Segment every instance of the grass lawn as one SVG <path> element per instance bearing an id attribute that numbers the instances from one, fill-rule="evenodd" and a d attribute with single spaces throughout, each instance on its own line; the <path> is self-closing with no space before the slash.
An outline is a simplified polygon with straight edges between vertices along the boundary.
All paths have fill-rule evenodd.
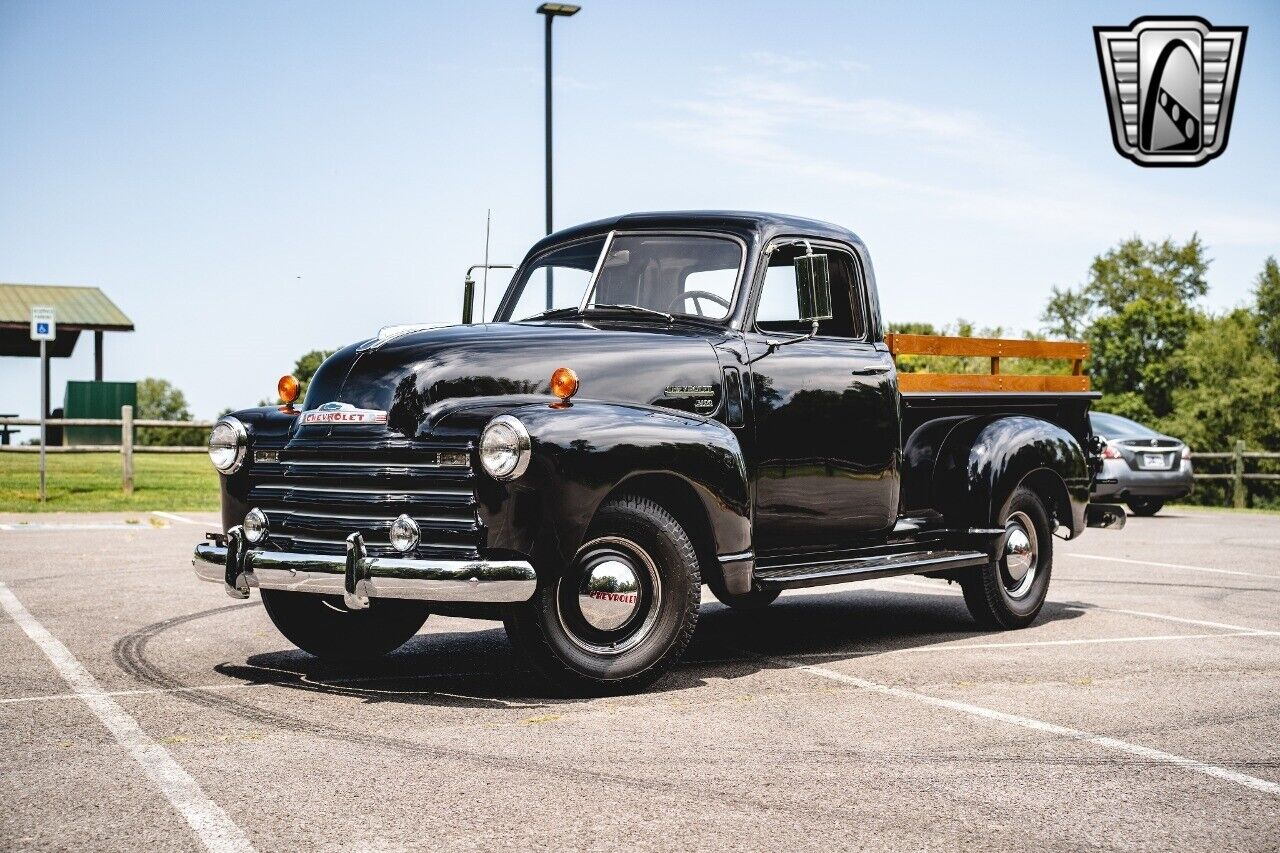
<path id="1" fill-rule="evenodd" d="M 1264 507 L 1251 507 L 1243 509 L 1195 504 L 1179 503 L 1168 504 L 1168 509 L 1208 512 L 1237 513 L 1276 514 L 1280 514 L 1280 508 Z"/>
<path id="2" fill-rule="evenodd" d="M 218 477 L 205 454 L 134 453 L 134 495 L 126 498 L 121 491 L 121 459 L 119 453 L 48 454 L 47 459 L 47 503 L 38 502 L 39 459 L 36 453 L 0 452 L 0 512 L 75 511 L 216 511 L 219 506 Z"/>

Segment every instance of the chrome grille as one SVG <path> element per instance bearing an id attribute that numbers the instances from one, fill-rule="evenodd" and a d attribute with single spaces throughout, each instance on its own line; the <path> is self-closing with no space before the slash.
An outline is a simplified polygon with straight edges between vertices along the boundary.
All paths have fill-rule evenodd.
<path id="1" fill-rule="evenodd" d="M 310 553 L 343 553 L 347 536 L 360 531 L 370 555 L 391 556 L 398 554 L 389 544 L 389 528 L 396 517 L 404 513 L 418 521 L 422 541 L 412 556 L 477 557 L 483 532 L 477 516 L 470 447 L 384 440 L 365 442 L 327 439 L 309 442 L 295 441 L 281 448 L 256 448 L 249 472 L 248 503 L 264 510 L 270 522 L 270 544 L 276 549 Z"/>

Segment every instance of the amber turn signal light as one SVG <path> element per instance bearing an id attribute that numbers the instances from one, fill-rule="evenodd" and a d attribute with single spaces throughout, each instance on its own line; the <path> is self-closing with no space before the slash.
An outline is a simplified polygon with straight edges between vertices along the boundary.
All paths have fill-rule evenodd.
<path id="1" fill-rule="evenodd" d="M 567 367 L 559 367 L 553 373 L 551 379 L 551 392 L 563 402 L 568 402 L 577 392 L 579 388 L 579 380 L 575 371 Z"/>
<path id="2" fill-rule="evenodd" d="M 278 382 L 278 391 L 279 397 L 285 405 L 290 405 L 298 398 L 299 390 L 299 382 L 293 375 L 283 375 Z"/>

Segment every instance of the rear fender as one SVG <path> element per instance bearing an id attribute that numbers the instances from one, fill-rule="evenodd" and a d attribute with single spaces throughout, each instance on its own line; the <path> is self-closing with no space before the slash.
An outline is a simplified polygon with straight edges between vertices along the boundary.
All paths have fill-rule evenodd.
<path id="1" fill-rule="evenodd" d="M 996 525 L 999 512 L 1010 495 L 1024 480 L 1045 500 L 1060 525 L 1066 526 L 1073 538 L 1084 529 L 1091 477 L 1086 455 L 1076 438 L 1063 428 L 1042 419 L 1025 416 L 1006 416 L 990 418 L 975 418 L 954 426 L 940 450 L 934 469 L 933 484 L 936 506 L 952 524 L 982 527 Z"/>

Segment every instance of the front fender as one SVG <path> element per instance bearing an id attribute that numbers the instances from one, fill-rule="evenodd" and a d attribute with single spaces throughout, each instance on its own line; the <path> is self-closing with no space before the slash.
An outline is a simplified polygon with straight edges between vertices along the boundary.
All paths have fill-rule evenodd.
<path id="1" fill-rule="evenodd" d="M 493 480 L 481 469 L 476 474 L 481 520 L 486 529 L 486 548 L 525 554 L 543 569 L 557 570 L 568 563 L 580 547 L 596 511 L 609 494 L 633 478 L 654 476 L 676 480 L 693 493 L 706 517 L 715 555 L 747 553 L 751 548 L 751 518 L 747 473 L 742 451 L 734 434 L 721 423 L 656 407 L 588 401 L 557 408 L 546 403 L 517 405 L 504 411 L 520 419 L 530 434 L 532 457 L 528 472 L 510 484 Z M 450 418 L 454 430 L 467 423 L 476 435 L 497 411 L 491 407 L 480 407 Z"/>
<path id="2" fill-rule="evenodd" d="M 996 524 L 999 511 L 1015 488 L 1030 476 L 1042 477 L 1044 471 L 1054 475 L 1054 488 L 1044 496 L 1056 512 L 1059 523 L 1068 527 L 1074 537 L 1084 530 L 1090 487 L 1090 473 L 1085 453 L 1076 438 L 1063 428 L 1044 420 L 1026 416 L 1005 416 L 992 418 L 973 418 L 952 429 L 939 453 L 934 469 L 934 494 L 939 508 L 947 518 L 961 524 L 981 527 Z"/>

